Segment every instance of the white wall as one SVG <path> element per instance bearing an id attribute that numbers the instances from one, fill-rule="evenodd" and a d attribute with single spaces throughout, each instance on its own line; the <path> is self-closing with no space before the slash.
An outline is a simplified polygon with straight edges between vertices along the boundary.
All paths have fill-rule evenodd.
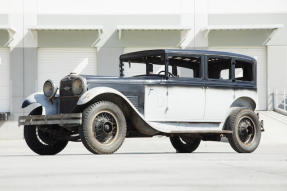
<path id="1" fill-rule="evenodd" d="M 287 46 L 268 46 L 268 53 L 267 57 L 268 67 L 267 71 L 268 81 L 268 89 L 269 101 L 268 99 L 269 105 L 269 109 L 272 109 L 272 93 L 274 93 L 277 88 L 278 93 L 283 93 L 284 88 L 285 89 L 287 93 Z"/>
<path id="2" fill-rule="evenodd" d="M 285 0 L 208 0 L 208 12 L 211 14 L 232 14 L 245 13 L 243 14 L 250 13 L 287 13 L 287 1 Z"/>

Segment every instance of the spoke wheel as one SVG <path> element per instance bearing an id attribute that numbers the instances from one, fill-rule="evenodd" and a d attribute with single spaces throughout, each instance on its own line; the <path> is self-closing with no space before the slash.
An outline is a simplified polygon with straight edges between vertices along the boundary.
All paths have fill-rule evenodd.
<path id="1" fill-rule="evenodd" d="M 114 114 L 109 111 L 103 111 L 96 114 L 93 126 L 94 134 L 94 136 L 99 143 L 104 144 L 111 144 L 116 138 L 118 134 L 118 122 Z"/>
<path id="2" fill-rule="evenodd" d="M 84 110 L 83 115 L 83 125 L 79 127 L 79 132 L 82 142 L 87 149 L 91 152 L 95 154 L 109 154 L 113 153 L 119 149 L 123 142 L 126 136 L 126 132 L 127 130 L 125 117 L 123 113 L 119 107 L 115 104 L 111 102 L 107 101 L 101 101 L 93 104 L 89 106 Z"/>
<path id="3" fill-rule="evenodd" d="M 249 109 L 245 108 L 239 108 L 234 110 L 228 118 L 226 122 L 226 128 L 232 130 L 232 134 L 228 134 L 227 137 L 230 144 L 232 148 L 236 151 L 240 153 L 250 153 L 254 151 L 258 146 L 260 142 L 261 138 L 261 131 L 258 117 L 255 112 Z"/>
<path id="4" fill-rule="evenodd" d="M 254 123 L 250 117 L 244 117 L 239 121 L 238 130 L 238 134 L 241 141 L 243 143 L 247 145 L 252 143 L 254 139 L 256 132 L 255 126 Z"/>

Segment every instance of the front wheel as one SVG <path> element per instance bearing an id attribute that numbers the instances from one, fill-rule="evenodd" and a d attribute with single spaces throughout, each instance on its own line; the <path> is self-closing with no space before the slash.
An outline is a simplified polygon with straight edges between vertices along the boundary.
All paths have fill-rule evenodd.
<path id="1" fill-rule="evenodd" d="M 87 149 L 91 152 L 95 154 L 109 154 L 113 153 L 119 149 L 123 142 L 126 136 L 126 132 L 127 130 L 125 117 L 123 113 L 119 107 L 115 104 L 111 102 L 107 101 L 101 101 L 91 105 L 84 110 L 83 115 L 83 124 L 80 128 L 79 131 L 82 142 Z"/>
<path id="2" fill-rule="evenodd" d="M 60 152 L 65 148 L 68 143 L 68 141 L 64 139 L 59 139 L 59 137 L 56 137 L 54 132 L 58 131 L 60 127 L 59 127 L 55 125 L 47 127 L 43 126 L 30 126 L 26 125 L 25 127 L 24 125 L 24 138 L 27 144 L 31 150 L 40 155 L 54 155 Z M 41 115 L 42 113 L 42 108 L 38 107 L 31 112 L 30 115 Z"/>
<path id="3" fill-rule="evenodd" d="M 180 153 L 190 153 L 196 150 L 200 144 L 201 140 L 199 137 L 195 137 L 181 136 L 173 136 L 169 138 L 173 146 L 179 154 Z"/>
<path id="4" fill-rule="evenodd" d="M 230 144 L 232 148 L 236 151 L 240 153 L 250 153 L 254 151 L 258 146 L 260 142 L 261 136 L 261 130 L 260 128 L 258 116 L 252 110 L 243 108 L 241 108 L 233 111 L 229 117 L 226 123 L 228 129 L 232 130 L 232 134 L 229 134 L 227 137 Z"/>

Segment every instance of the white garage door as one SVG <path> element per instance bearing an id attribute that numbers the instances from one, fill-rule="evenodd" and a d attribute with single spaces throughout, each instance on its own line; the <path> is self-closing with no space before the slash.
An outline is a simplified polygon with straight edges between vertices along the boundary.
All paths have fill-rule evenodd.
<path id="1" fill-rule="evenodd" d="M 48 79 L 53 80 L 58 86 L 60 80 L 66 75 L 72 72 L 78 71 L 82 74 L 96 74 L 96 48 L 39 48 L 38 51 L 38 90 L 42 90 L 43 83 Z"/>
<path id="2" fill-rule="evenodd" d="M 9 49 L 5 48 L 0 48 L 0 93 L 0 112 L 8 112 L 9 110 L 9 96 L 10 92 L 9 83 L 10 76 L 9 57 Z"/>
<path id="3" fill-rule="evenodd" d="M 266 69 L 266 51 L 265 47 L 245 48 L 241 48 L 223 47 L 225 48 L 219 47 L 211 47 L 210 49 L 214 50 L 230 52 L 242 54 L 247 55 L 253 57 L 257 60 L 257 78 L 258 98 L 258 103 L 257 110 L 266 110 L 267 108 L 267 85 L 266 74 L 267 76 Z"/>

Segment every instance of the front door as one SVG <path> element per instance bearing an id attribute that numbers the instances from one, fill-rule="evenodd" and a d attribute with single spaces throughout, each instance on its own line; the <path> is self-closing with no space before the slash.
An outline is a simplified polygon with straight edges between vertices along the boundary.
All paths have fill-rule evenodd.
<path id="1" fill-rule="evenodd" d="M 145 119 L 148 121 L 166 121 L 166 115 L 168 107 L 167 106 L 167 87 L 168 86 L 159 84 L 157 85 L 146 85 L 145 88 L 145 94 L 144 113 Z"/>

